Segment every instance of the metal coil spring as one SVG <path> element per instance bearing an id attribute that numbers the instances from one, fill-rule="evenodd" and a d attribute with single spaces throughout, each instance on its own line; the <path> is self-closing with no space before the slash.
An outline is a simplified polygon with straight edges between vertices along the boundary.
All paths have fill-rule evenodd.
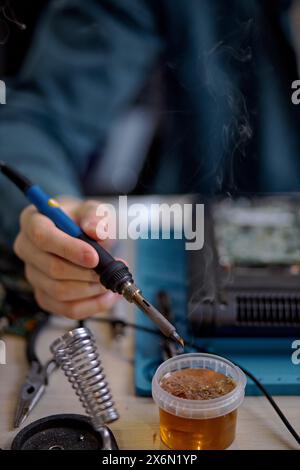
<path id="1" fill-rule="evenodd" d="M 114 404 L 108 384 L 105 377 L 93 335 L 88 328 L 77 328 L 67 333 L 53 343 L 50 348 L 55 358 L 74 389 L 86 412 L 90 416 L 94 428 L 98 430 L 102 429 L 104 425 L 117 420 L 119 416 Z"/>

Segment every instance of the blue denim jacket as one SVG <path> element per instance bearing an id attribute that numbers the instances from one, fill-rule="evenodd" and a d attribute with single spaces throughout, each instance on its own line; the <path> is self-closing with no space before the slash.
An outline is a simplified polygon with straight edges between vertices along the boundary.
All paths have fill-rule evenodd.
<path id="1" fill-rule="evenodd" d="M 257 0 L 62 0 L 51 2 L 40 23 L 32 47 L 18 79 L 10 88 L 5 106 L 0 108 L 0 128 L 1 158 L 15 165 L 52 194 L 81 195 L 81 182 L 91 156 L 102 143 L 116 118 L 135 98 L 157 62 L 161 62 L 165 80 L 165 102 L 161 112 L 165 119 L 166 138 L 153 191 L 162 192 L 201 192 L 234 191 L 239 184 L 243 190 L 251 190 L 251 182 L 255 180 L 265 191 L 294 190 L 300 187 L 300 164 L 298 156 L 299 134 L 298 130 L 299 112 L 291 103 L 291 81 L 297 78 L 292 54 L 278 19 L 281 7 L 281 1 Z M 2 177 L 0 183 L 0 220 L 2 237 L 11 240 L 18 230 L 18 214 L 26 202 Z M 238 168 L 241 164 L 244 169 L 241 173 Z"/>

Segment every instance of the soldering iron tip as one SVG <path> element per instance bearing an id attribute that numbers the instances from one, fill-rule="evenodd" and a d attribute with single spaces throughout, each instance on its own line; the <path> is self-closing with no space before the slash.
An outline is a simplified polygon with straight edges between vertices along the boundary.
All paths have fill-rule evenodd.
<path id="1" fill-rule="evenodd" d="M 181 346 L 183 349 L 185 344 L 183 338 L 175 331 L 174 330 L 171 336 L 171 338 L 177 342 L 177 343 L 181 345 Z"/>

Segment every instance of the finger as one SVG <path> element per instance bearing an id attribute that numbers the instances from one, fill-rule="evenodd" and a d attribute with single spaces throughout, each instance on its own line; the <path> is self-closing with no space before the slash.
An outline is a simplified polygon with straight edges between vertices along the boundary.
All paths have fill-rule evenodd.
<path id="1" fill-rule="evenodd" d="M 38 269 L 52 279 L 61 280 L 67 280 L 91 282 L 99 282 L 99 276 L 94 270 L 81 267 L 67 261 L 57 256 L 39 250 L 24 233 L 20 233 L 16 239 L 14 245 L 14 251 L 19 258 L 25 263 L 30 264 Z"/>
<path id="2" fill-rule="evenodd" d="M 111 309 L 119 298 L 119 296 L 109 291 L 102 295 L 84 301 L 70 302 L 59 302 L 53 299 L 46 293 L 40 290 L 36 290 L 35 295 L 37 301 L 41 308 L 50 313 L 67 317 L 73 319 L 78 320 L 90 317 L 101 312 Z"/>
<path id="3" fill-rule="evenodd" d="M 109 211 L 108 206 L 97 201 L 88 201 L 81 205 L 77 213 L 76 217 L 80 226 L 87 235 L 96 240 L 100 240 L 103 242 L 101 244 L 107 248 L 111 246 L 113 241 L 111 235 L 113 234 L 112 229 L 116 222 L 112 217 L 111 211 Z M 99 208 L 101 210 L 99 213 Z"/>
<path id="4" fill-rule="evenodd" d="M 83 267 L 90 268 L 96 267 L 99 261 L 98 255 L 92 247 L 86 243 L 78 239 L 72 237 L 57 228 L 52 221 L 43 215 L 29 208 L 28 210 L 23 211 L 21 218 L 21 227 L 32 242 L 35 245 L 41 250 L 54 254 L 73 263 Z"/>
<path id="5" fill-rule="evenodd" d="M 90 200 L 82 204 L 78 209 L 76 213 L 76 219 L 81 227 L 87 235 L 95 239 L 98 239 L 97 233 L 97 226 L 99 222 L 99 218 L 97 215 L 97 211 L 100 203 L 96 201 Z"/>
<path id="6" fill-rule="evenodd" d="M 76 281 L 59 281 L 51 279 L 31 265 L 26 265 L 25 272 L 26 277 L 32 286 L 37 289 L 47 292 L 48 296 L 60 302 L 65 302 L 86 299 L 106 293 L 106 289 L 99 283 L 92 283 Z"/>

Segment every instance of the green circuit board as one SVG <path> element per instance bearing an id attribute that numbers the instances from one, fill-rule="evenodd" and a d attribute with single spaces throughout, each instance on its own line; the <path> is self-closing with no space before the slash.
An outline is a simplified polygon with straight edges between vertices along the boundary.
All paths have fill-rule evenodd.
<path id="1" fill-rule="evenodd" d="M 267 198 L 254 200 L 245 199 L 231 200 L 225 200 L 214 205 L 213 212 L 214 230 L 220 265 L 227 266 L 276 265 L 281 266 L 300 265 L 300 202 L 282 199 Z"/>

